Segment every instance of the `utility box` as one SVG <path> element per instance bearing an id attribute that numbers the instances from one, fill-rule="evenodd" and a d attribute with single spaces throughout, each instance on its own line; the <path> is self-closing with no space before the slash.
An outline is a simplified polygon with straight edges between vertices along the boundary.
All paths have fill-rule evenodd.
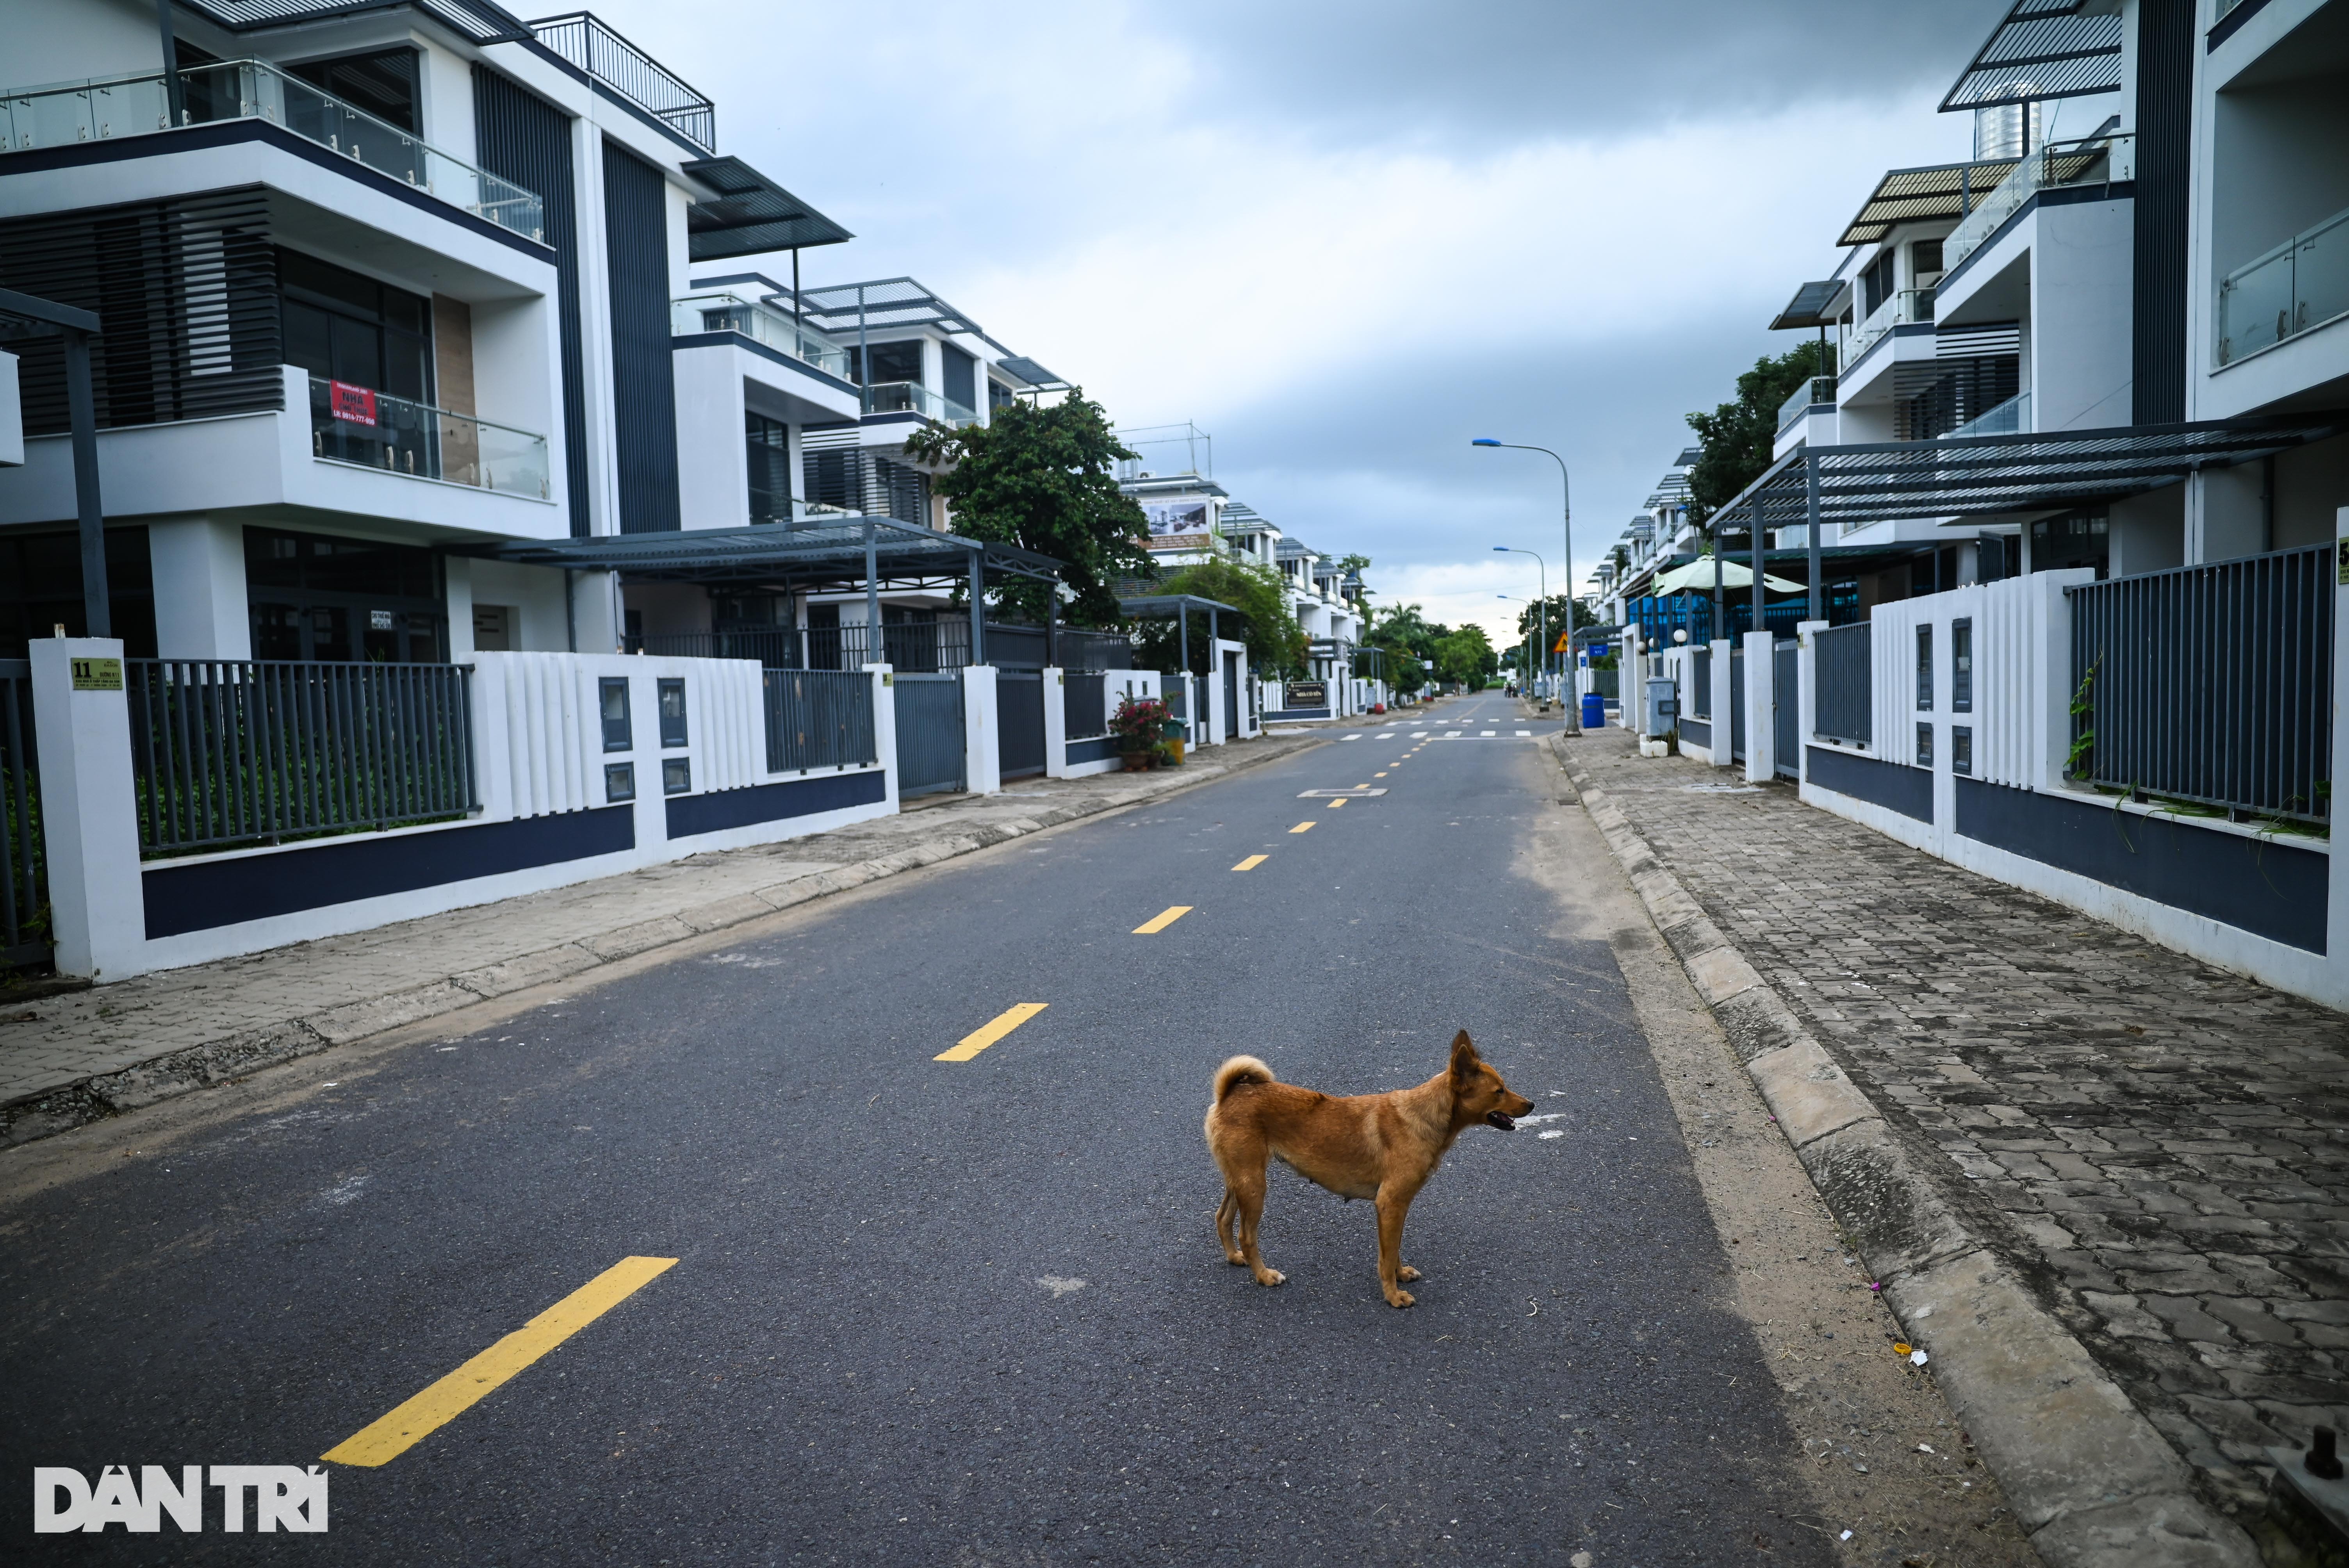
<path id="1" fill-rule="evenodd" d="M 1669 677 L 1651 677 L 1644 682 L 1644 712 L 1640 733 L 1648 737 L 1660 737 L 1671 734 L 1677 727 L 1679 715 L 1676 682 Z"/>

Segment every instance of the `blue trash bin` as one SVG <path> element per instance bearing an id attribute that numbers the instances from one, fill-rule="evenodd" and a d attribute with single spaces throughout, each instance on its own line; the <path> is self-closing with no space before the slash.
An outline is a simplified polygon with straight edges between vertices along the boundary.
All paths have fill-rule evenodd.
<path id="1" fill-rule="evenodd" d="M 1593 691 L 1582 696 L 1581 725 L 1586 729 L 1603 727 L 1605 717 L 1605 700 L 1602 694 Z"/>

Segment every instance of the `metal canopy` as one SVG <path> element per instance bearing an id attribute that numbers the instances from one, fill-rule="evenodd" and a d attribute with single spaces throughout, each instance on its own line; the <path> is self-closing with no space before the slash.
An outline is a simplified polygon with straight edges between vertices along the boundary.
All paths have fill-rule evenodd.
<path id="1" fill-rule="evenodd" d="M 1889 170 L 1837 242 L 1842 246 L 1862 245 L 1878 241 L 1896 224 L 1962 217 L 2002 182 L 2019 160 L 1978 160 Z"/>
<path id="2" fill-rule="evenodd" d="M 976 562 L 989 579 L 1010 576 L 1057 583 L 1060 562 L 1009 545 L 929 530 L 885 517 L 855 516 L 806 525 L 667 531 L 545 541 L 518 541 L 449 547 L 450 553 L 559 569 L 618 571 L 632 583 L 762 583 L 801 589 L 860 586 L 865 583 L 866 524 L 874 525 L 876 572 L 891 584 L 966 580 Z"/>
<path id="3" fill-rule="evenodd" d="M 1028 384 L 1030 390 L 1040 391 L 1069 389 L 1072 385 L 1029 356 L 1006 355 L 999 363 L 1001 368 Z"/>
<path id="4" fill-rule="evenodd" d="M 976 322 L 909 276 L 804 289 L 800 298 L 808 324 L 835 335 L 862 327 L 873 331 L 932 326 L 951 334 L 985 335 Z"/>
<path id="5" fill-rule="evenodd" d="M 1764 530 L 1808 522 L 1814 468 L 1820 521 L 1854 523 L 1921 518 L 1969 518 L 2097 504 L 2154 490 L 2201 469 L 2233 466 L 2340 433 L 2346 426 L 2338 418 L 2251 419 L 1795 449 L 1713 514 L 1726 523 L 1757 510 Z"/>
<path id="6" fill-rule="evenodd" d="M 2102 14 L 2089 14 L 2085 0 L 2019 0 L 1992 31 L 1940 104 L 1942 113 L 2113 91 L 2121 86 L 2122 20 L 2116 5 Z"/>
<path id="7" fill-rule="evenodd" d="M 181 8 L 231 32 L 243 32 L 304 24 L 382 10 L 413 8 L 429 15 L 473 44 L 525 40 L 533 36 L 528 25 L 488 0 L 173 0 Z"/>
<path id="8" fill-rule="evenodd" d="M 733 156 L 690 160 L 680 166 L 683 173 L 719 193 L 716 201 L 694 202 L 688 211 L 688 257 L 695 263 L 740 256 L 838 243 L 854 238 L 851 232 Z"/>
<path id="9" fill-rule="evenodd" d="M 1823 328 L 1834 325 L 1835 317 L 1826 314 L 1827 307 L 1842 291 L 1845 285 L 1839 278 L 1804 283 L 1789 303 L 1769 325 L 1769 330 Z"/>
<path id="10" fill-rule="evenodd" d="M 1131 619 L 1170 619 L 1192 611 L 1241 614 L 1237 607 L 1203 597 L 1185 593 L 1140 596 L 1119 599 L 1120 612 Z"/>

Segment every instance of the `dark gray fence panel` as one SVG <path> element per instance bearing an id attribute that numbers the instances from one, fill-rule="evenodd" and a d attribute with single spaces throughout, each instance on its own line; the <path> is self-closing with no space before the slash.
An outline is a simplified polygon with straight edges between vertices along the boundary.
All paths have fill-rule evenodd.
<path id="1" fill-rule="evenodd" d="M 1712 669 L 1713 655 L 1710 648 L 1701 648 L 1693 655 L 1691 713 L 1692 717 L 1709 718 L 1712 715 Z"/>
<path id="2" fill-rule="evenodd" d="M 716 632 L 647 634 L 629 639 L 626 651 L 661 656 L 730 658 L 754 660 L 766 668 L 807 668 L 802 632 L 797 627 L 742 627 Z M 838 669 L 837 661 L 825 668 Z"/>
<path id="3" fill-rule="evenodd" d="M 894 677 L 900 799 L 965 788 L 966 739 L 962 679 L 958 672 L 940 674 L 900 673 Z"/>
<path id="4" fill-rule="evenodd" d="M 1101 674 L 1069 673 L 1064 679 L 1065 725 L 1066 739 L 1078 740 L 1097 738 L 1108 734 L 1105 676 Z"/>
<path id="5" fill-rule="evenodd" d="M 1744 669 L 1745 654 L 1742 645 L 1733 645 L 1730 663 L 1730 699 L 1732 727 L 1732 760 L 1743 761 L 1746 754 L 1746 711 Z"/>
<path id="6" fill-rule="evenodd" d="M 0 660 L 0 967 L 21 967 L 47 963 L 51 958 L 43 830 L 28 661 Z"/>
<path id="7" fill-rule="evenodd" d="M 2319 545 L 2229 562 L 2180 568 L 2066 588 L 2072 614 L 2072 675 L 2075 696 L 2075 775 L 2100 785 L 2265 816 L 2318 821 L 2329 819 L 2333 646 L 2332 546 Z"/>
<path id="8" fill-rule="evenodd" d="M 1864 747 L 1870 745 L 1872 731 L 1871 625 L 1863 622 L 1814 634 L 1815 672 L 1814 733 L 1820 738 Z"/>
<path id="9" fill-rule="evenodd" d="M 1044 773 L 1046 767 L 1043 678 L 1041 675 L 1001 670 L 997 675 L 999 772 L 1004 779 Z"/>
<path id="10" fill-rule="evenodd" d="M 1791 641 L 1774 644 L 1772 708 L 1774 748 L 1773 764 L 1775 775 L 1800 779 L 1799 686 L 1799 643 Z"/>
<path id="11" fill-rule="evenodd" d="M 878 759 L 870 676 L 859 671 L 843 672 L 772 668 L 762 671 L 768 771 L 781 772 L 868 765 Z"/>
<path id="12" fill-rule="evenodd" d="M 408 825 L 466 815 L 478 809 L 470 705 L 470 665 L 193 660 L 125 660 L 126 687 L 141 850 L 144 856 Z"/>

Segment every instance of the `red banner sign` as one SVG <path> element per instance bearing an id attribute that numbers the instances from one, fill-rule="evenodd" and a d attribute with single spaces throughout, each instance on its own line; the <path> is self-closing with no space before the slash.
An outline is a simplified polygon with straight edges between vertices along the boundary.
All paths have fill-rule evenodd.
<path id="1" fill-rule="evenodd" d="M 377 426 L 377 394 L 369 389 L 333 380 L 329 385 L 331 413 L 335 418 L 369 427 Z"/>

